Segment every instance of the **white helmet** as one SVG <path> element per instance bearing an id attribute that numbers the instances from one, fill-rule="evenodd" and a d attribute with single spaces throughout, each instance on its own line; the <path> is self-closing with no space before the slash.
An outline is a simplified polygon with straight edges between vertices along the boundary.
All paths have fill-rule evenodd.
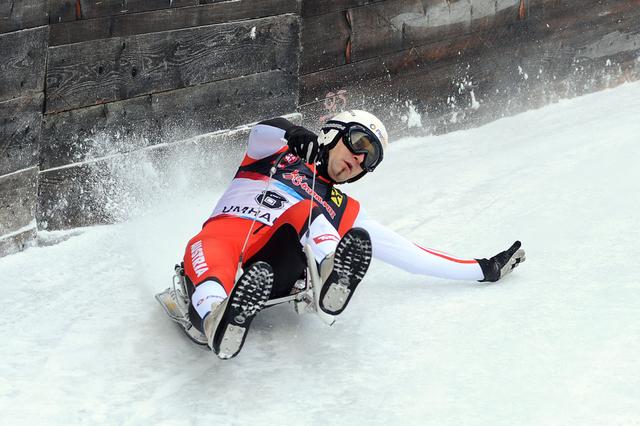
<path id="1" fill-rule="evenodd" d="M 384 149 L 388 146 L 388 134 L 385 127 L 381 121 L 371 113 L 360 110 L 350 110 L 341 113 L 330 119 L 322 127 L 318 139 L 321 146 L 325 146 L 325 153 L 333 148 L 341 138 L 348 149 L 354 153 L 364 153 L 365 157 L 362 165 L 364 172 L 346 182 L 352 182 L 360 178 L 366 173 L 374 170 L 383 158 Z"/>

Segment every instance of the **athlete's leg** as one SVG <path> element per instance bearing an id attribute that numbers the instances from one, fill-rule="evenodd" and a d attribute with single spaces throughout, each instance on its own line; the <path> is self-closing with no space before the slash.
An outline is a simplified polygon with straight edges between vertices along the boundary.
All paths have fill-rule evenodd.
<path id="1" fill-rule="evenodd" d="M 269 232 L 266 238 L 252 246 L 256 250 L 251 256 L 245 264 L 250 265 L 258 261 L 263 261 L 268 263 L 272 267 L 274 274 L 274 278 L 273 287 L 271 293 L 271 298 L 279 298 L 290 294 L 293 286 L 298 279 L 304 276 L 306 261 L 303 252 L 300 247 L 300 240 L 296 229 L 291 224 L 285 223 L 273 228 L 273 232 Z"/>
<path id="2" fill-rule="evenodd" d="M 191 322 L 198 330 L 203 331 L 202 321 L 211 310 L 212 303 L 224 300 L 234 287 L 239 257 L 244 239 L 251 225 L 251 221 L 245 219 L 230 217 L 223 217 L 210 220 L 197 235 L 190 240 L 185 251 L 184 262 L 185 275 L 189 297 L 191 302 L 189 310 Z"/>
<path id="3" fill-rule="evenodd" d="M 306 267 L 306 261 L 302 248 L 305 244 L 309 244 L 320 271 L 322 286 L 320 290 L 320 308 L 331 315 L 338 315 L 345 309 L 355 290 L 367 271 L 371 258 L 371 245 L 368 233 L 360 228 L 350 228 L 342 238 L 317 206 L 310 209 L 311 201 L 307 200 L 298 203 L 290 208 L 277 219 L 272 228 L 259 238 L 253 239 L 248 252 L 248 264 L 258 261 L 265 261 L 273 267 L 274 279 L 272 297 L 277 298 L 290 294 L 292 287 L 297 279 L 301 278 Z M 311 226 L 308 225 L 311 211 Z"/>
<path id="4" fill-rule="evenodd" d="M 304 235 L 301 239 L 301 244 L 309 244 L 312 250 L 315 259 L 318 264 L 329 255 L 334 252 L 340 240 L 340 236 L 338 232 L 324 215 L 320 215 L 313 220 L 309 229 L 309 233 Z"/>
<path id="5" fill-rule="evenodd" d="M 311 200 L 305 200 L 297 203 L 288 209 L 275 221 L 273 226 L 252 237 L 248 246 L 245 265 L 250 265 L 258 261 L 265 261 L 273 268 L 274 280 L 271 298 L 278 298 L 290 294 L 292 287 L 299 278 L 303 277 L 306 265 L 306 260 L 300 244 L 300 237 L 306 232 L 308 221 L 308 216 L 311 210 L 312 217 L 320 215 L 319 210 L 315 207 L 311 208 Z"/>
<path id="6" fill-rule="evenodd" d="M 272 293 L 272 298 L 278 298 L 290 294 L 292 288 L 296 281 L 304 276 L 306 265 L 306 258 L 303 251 L 304 244 L 310 244 L 315 258 L 318 263 L 328 255 L 334 251 L 340 238 L 337 231 L 322 214 L 320 208 L 316 206 L 311 207 L 311 200 L 303 200 L 288 209 L 275 221 L 273 226 L 257 238 L 251 238 L 245 264 L 249 265 L 257 261 L 265 261 L 272 266 L 274 273 L 274 281 Z M 311 226 L 309 227 L 309 214 L 311 214 Z"/>

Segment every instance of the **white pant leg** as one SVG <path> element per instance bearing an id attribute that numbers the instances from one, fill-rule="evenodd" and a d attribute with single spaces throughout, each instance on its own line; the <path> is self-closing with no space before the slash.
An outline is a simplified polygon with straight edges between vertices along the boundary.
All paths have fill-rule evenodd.
<path id="1" fill-rule="evenodd" d="M 207 280 L 196 287 L 196 288 L 191 298 L 192 304 L 195 309 L 201 318 L 203 318 L 211 311 L 212 303 L 219 303 L 223 301 L 227 298 L 226 292 L 221 284 L 213 280 Z"/>
<path id="2" fill-rule="evenodd" d="M 338 232 L 323 215 L 319 215 L 312 222 L 309 228 L 309 233 L 304 234 L 300 241 L 302 245 L 309 244 L 315 257 L 316 262 L 320 263 L 326 256 L 334 252 L 340 239 Z"/>

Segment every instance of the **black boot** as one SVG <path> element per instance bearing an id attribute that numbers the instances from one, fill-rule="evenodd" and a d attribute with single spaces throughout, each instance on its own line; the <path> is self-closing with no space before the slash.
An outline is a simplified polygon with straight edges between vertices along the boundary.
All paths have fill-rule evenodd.
<path id="1" fill-rule="evenodd" d="M 257 262 L 249 266 L 238 280 L 229 296 L 224 302 L 212 307 L 212 311 L 204 320 L 204 330 L 210 347 L 222 360 L 234 357 L 240 352 L 245 340 L 251 323 L 256 314 L 262 309 L 269 298 L 273 283 L 274 275 L 271 266 L 265 262 Z"/>
<path id="2" fill-rule="evenodd" d="M 345 309 L 357 286 L 363 278 L 369 267 L 372 255 L 371 241 L 368 232 L 361 228 L 351 228 L 338 243 L 335 252 L 324 259 L 320 266 L 320 273 L 322 284 L 320 295 L 320 308 L 325 312 L 331 315 L 338 315 Z"/>

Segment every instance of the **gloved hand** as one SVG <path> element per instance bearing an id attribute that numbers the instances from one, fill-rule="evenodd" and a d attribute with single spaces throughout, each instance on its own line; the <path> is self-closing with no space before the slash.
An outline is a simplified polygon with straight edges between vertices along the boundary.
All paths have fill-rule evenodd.
<path id="1" fill-rule="evenodd" d="M 516 241 L 510 248 L 488 259 L 476 259 L 480 265 L 485 278 L 480 282 L 487 281 L 493 282 L 497 281 L 512 271 L 517 266 L 526 260 L 524 249 L 521 249 L 521 241 Z"/>
<path id="2" fill-rule="evenodd" d="M 320 146 L 317 135 L 302 126 L 294 126 L 287 130 L 284 137 L 287 141 L 290 152 L 296 155 L 302 159 L 307 163 L 314 163 L 318 160 L 320 153 Z"/>

